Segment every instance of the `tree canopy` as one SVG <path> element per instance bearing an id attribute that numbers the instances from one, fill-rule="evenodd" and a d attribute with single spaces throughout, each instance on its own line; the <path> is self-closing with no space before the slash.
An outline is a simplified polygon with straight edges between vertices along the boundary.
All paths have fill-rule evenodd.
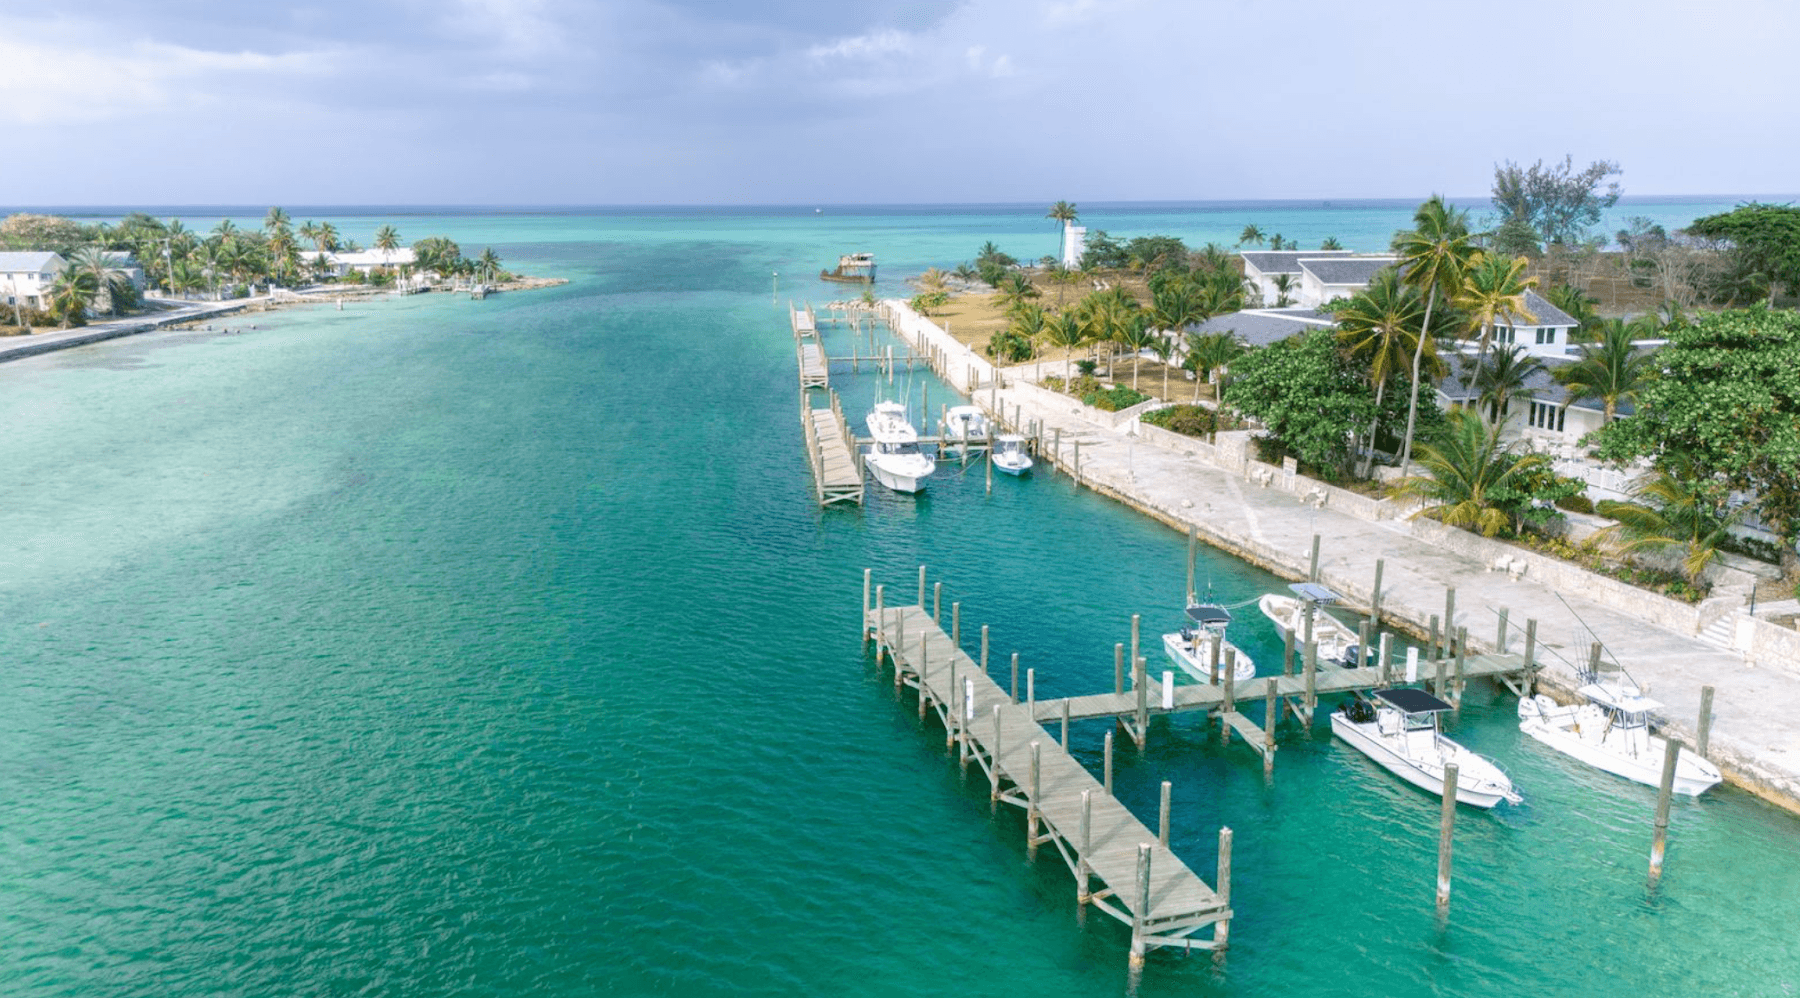
<path id="1" fill-rule="evenodd" d="M 1572 170 L 1572 156 L 1565 156 L 1563 162 L 1546 167 L 1541 160 L 1527 169 L 1510 161 L 1496 167 L 1491 199 L 1501 221 L 1500 229 L 1506 244 L 1497 248 L 1510 255 L 1521 251 L 1523 243 L 1534 237 L 1548 243 L 1574 244 L 1585 240 L 1590 230 L 1600 222 L 1602 212 L 1616 204 L 1622 192 L 1617 181 L 1600 188 L 1605 179 L 1622 173 L 1617 163 L 1599 159 L 1578 173 Z"/>
<path id="2" fill-rule="evenodd" d="M 1691 324 L 1668 329 L 1669 343 L 1655 354 L 1656 373 L 1640 391 L 1638 412 L 1599 431 L 1600 455 L 1611 460 L 1652 457 L 1660 468 L 1685 460 L 1697 475 L 1720 491 L 1735 490 L 1751 494 L 1763 519 L 1790 540 L 1800 526 L 1800 313 L 1759 307 L 1704 315 Z"/>
<path id="3" fill-rule="evenodd" d="M 1348 359 L 1337 349 L 1337 332 L 1323 329 L 1300 336 L 1293 336 L 1231 361 L 1232 377 L 1224 392 L 1224 400 L 1235 409 L 1262 422 L 1277 443 L 1328 478 L 1336 478 L 1349 468 L 1353 438 L 1376 418 L 1376 401 L 1364 367 Z M 1405 407 L 1397 392 L 1385 401 L 1384 421 L 1392 421 Z"/>
<path id="4" fill-rule="evenodd" d="M 1729 241 L 1744 270 L 1760 277 L 1760 282 L 1767 285 L 1772 305 L 1775 287 L 1779 284 L 1785 286 L 1790 294 L 1800 294 L 1800 207 L 1751 202 L 1739 206 L 1732 211 L 1708 216 L 1695 220 L 1686 231 L 1692 234 Z"/>

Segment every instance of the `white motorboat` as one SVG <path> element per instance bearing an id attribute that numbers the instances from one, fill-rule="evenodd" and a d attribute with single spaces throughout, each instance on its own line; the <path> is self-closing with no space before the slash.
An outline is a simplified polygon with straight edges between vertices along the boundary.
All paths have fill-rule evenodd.
<path id="1" fill-rule="evenodd" d="M 920 451 L 917 432 L 907 418 L 905 405 L 897 401 L 877 402 L 865 421 L 873 442 L 865 453 L 865 463 L 879 483 L 895 491 L 907 493 L 918 493 L 923 487 L 923 481 L 935 471 L 936 461 Z"/>
<path id="2" fill-rule="evenodd" d="M 1222 677 L 1227 649 L 1235 653 L 1235 665 L 1232 674 L 1234 683 L 1247 682 L 1256 676 L 1256 667 L 1251 657 L 1225 639 L 1224 633 L 1231 619 L 1230 613 L 1221 606 L 1209 603 L 1190 605 L 1185 611 L 1191 625 L 1182 627 L 1178 632 L 1163 634 L 1162 639 L 1168 655 L 1189 675 L 1203 682 L 1210 682 L 1212 678 L 1213 656 L 1216 648 Z"/>
<path id="3" fill-rule="evenodd" d="M 1034 464 L 1033 460 L 1025 451 L 1025 437 L 1017 434 L 1003 434 L 994 438 L 991 460 L 996 468 L 1006 474 L 1018 476 L 1030 470 Z"/>
<path id="4" fill-rule="evenodd" d="M 1259 600 L 1259 608 L 1275 625 L 1284 642 L 1291 631 L 1294 635 L 1297 654 L 1303 650 L 1308 640 L 1306 620 L 1308 606 L 1312 607 L 1310 636 L 1317 644 L 1317 661 L 1351 667 L 1359 665 L 1360 653 L 1357 634 L 1347 626 L 1324 612 L 1325 606 L 1338 601 L 1339 596 L 1327 587 L 1314 583 L 1298 583 L 1290 586 L 1297 597 L 1282 596 L 1274 593 L 1264 594 Z"/>
<path id="5" fill-rule="evenodd" d="M 1422 690 L 1402 687 L 1373 691 L 1373 702 L 1358 697 L 1344 702 L 1330 717 L 1333 732 L 1380 765 L 1418 787 L 1441 797 L 1446 764 L 1458 765 L 1457 802 L 1490 809 L 1503 800 L 1516 805 L 1523 801 L 1504 772 L 1492 761 L 1469 750 L 1439 732 L 1438 717 L 1452 706 Z"/>
<path id="6" fill-rule="evenodd" d="M 940 422 L 940 433 L 946 450 L 961 454 L 965 449 L 975 446 L 985 446 L 990 432 L 990 425 L 983 411 L 975 405 L 959 405 L 946 410 Z"/>
<path id="7" fill-rule="evenodd" d="M 1665 739 L 1649 734 L 1649 715 L 1663 705 L 1642 695 L 1637 687 L 1624 680 L 1598 679 L 1578 688 L 1586 702 L 1563 706 L 1541 694 L 1519 700 L 1520 731 L 1549 746 L 1591 766 L 1651 786 L 1660 786 L 1667 744 Z M 1685 750 L 1678 755 L 1673 791 L 1696 796 L 1722 781 L 1722 775 L 1715 765 L 1694 753 Z"/>

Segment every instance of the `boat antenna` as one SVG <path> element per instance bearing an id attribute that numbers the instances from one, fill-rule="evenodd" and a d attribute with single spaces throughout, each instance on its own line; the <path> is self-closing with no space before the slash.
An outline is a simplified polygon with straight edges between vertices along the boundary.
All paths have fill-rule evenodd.
<path id="1" fill-rule="evenodd" d="M 1605 658 L 1610 660 L 1620 673 L 1626 676 L 1635 687 L 1637 682 L 1604 642 L 1600 641 L 1597 633 L 1563 597 L 1560 593 L 1552 591 L 1554 596 L 1563 604 L 1589 634 L 1596 644 L 1600 645 Z M 1586 662 L 1574 664 L 1577 672 L 1582 671 Z"/>

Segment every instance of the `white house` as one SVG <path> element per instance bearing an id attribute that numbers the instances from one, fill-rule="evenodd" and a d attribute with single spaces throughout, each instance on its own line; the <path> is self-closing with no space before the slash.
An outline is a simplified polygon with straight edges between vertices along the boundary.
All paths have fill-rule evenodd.
<path id="1" fill-rule="evenodd" d="M 15 305 L 42 309 L 57 276 L 67 265 L 66 261 L 55 252 L 0 252 L 0 295 L 8 306 Z"/>
<path id="2" fill-rule="evenodd" d="M 345 276 L 354 271 L 367 275 L 375 269 L 382 267 L 395 268 L 415 265 L 415 255 L 412 247 L 398 247 L 392 250 L 372 249 L 351 252 L 325 253 L 329 265 L 337 276 Z"/>
<path id="3" fill-rule="evenodd" d="M 1245 279 L 1255 285 L 1261 300 L 1258 304 L 1275 302 L 1279 295 L 1275 282 L 1277 275 L 1287 274 L 1290 282 L 1290 291 L 1297 290 L 1303 275 L 1299 263 L 1301 259 L 1354 256 L 1350 251 L 1340 250 L 1329 251 L 1323 250 L 1305 251 L 1283 250 L 1279 251 L 1249 251 L 1239 253 L 1244 265 Z"/>
<path id="4" fill-rule="evenodd" d="M 1533 290 L 1527 290 L 1524 295 L 1526 316 L 1513 317 L 1495 326 L 1492 343 L 1499 345 L 1521 345 L 1529 355 L 1545 358 L 1562 358 L 1574 352 L 1571 347 L 1571 333 L 1580 323 Z"/>
<path id="5" fill-rule="evenodd" d="M 1335 257 L 1305 257 L 1296 261 L 1301 273 L 1297 303 L 1306 307 L 1315 307 L 1339 298 L 1347 298 L 1366 288 L 1378 272 L 1394 264 L 1398 258 L 1392 256 L 1339 256 Z"/>

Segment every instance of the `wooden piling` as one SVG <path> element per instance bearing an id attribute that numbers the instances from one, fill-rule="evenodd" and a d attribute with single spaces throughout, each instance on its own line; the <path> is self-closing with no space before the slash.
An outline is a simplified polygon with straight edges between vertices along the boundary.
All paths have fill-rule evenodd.
<path id="1" fill-rule="evenodd" d="M 1103 745 L 1103 790 L 1110 796 L 1113 792 L 1114 733 L 1109 730 L 1105 733 Z"/>
<path id="2" fill-rule="evenodd" d="M 1384 632 L 1380 635 L 1378 654 L 1378 661 L 1380 685 L 1387 686 L 1391 684 L 1392 632 Z"/>
<path id="3" fill-rule="evenodd" d="M 1131 660 L 1135 663 L 1141 654 L 1140 633 L 1141 615 L 1133 614 L 1131 618 L 1130 645 Z"/>
<path id="4" fill-rule="evenodd" d="M 1166 780 L 1161 782 L 1159 817 L 1159 828 L 1158 841 L 1166 849 L 1169 844 L 1172 783 Z"/>
<path id="5" fill-rule="evenodd" d="M 1381 612 L 1382 592 L 1382 580 L 1384 568 L 1384 559 L 1378 559 L 1376 563 L 1374 580 L 1371 599 L 1371 618 L 1374 622 L 1374 625 L 1378 630 Z"/>
<path id="6" fill-rule="evenodd" d="M 1186 601 L 1190 605 L 1194 604 L 1196 596 L 1195 581 L 1195 573 L 1197 553 L 1197 525 L 1189 523 L 1188 532 Z"/>
<path id="7" fill-rule="evenodd" d="M 1079 489 L 1080 483 L 1080 440 L 1073 441 L 1073 451 L 1072 474 L 1075 487 Z"/>
<path id="8" fill-rule="evenodd" d="M 1030 745 L 1028 823 L 1028 858 L 1035 860 L 1039 843 L 1040 815 L 1039 811 L 1040 789 L 1040 744 L 1034 740 Z"/>
<path id="9" fill-rule="evenodd" d="M 917 603 L 922 609 L 925 604 L 927 575 L 926 574 L 927 566 L 920 564 L 919 569 L 918 598 Z"/>
<path id="10" fill-rule="evenodd" d="M 1052 462 L 1052 478 L 1057 467 L 1060 463 L 1060 447 L 1061 429 L 1059 425 L 1054 431 L 1054 436 Z"/>
<path id="11" fill-rule="evenodd" d="M 1312 538 L 1308 580 L 1316 583 L 1319 579 L 1319 559 L 1321 538 L 1319 534 L 1315 533 Z"/>
<path id="12" fill-rule="evenodd" d="M 1455 711 L 1459 716 L 1465 682 L 1465 672 L 1467 645 L 1467 628 L 1459 626 L 1457 634 L 1451 702 Z"/>
<path id="13" fill-rule="evenodd" d="M 1263 750 L 1265 775 L 1272 774 L 1275 740 L 1275 729 L 1279 714 L 1278 680 L 1273 677 L 1268 677 L 1265 684 L 1264 746 Z"/>
<path id="14" fill-rule="evenodd" d="M 1523 665 L 1529 692 L 1536 692 L 1529 688 L 1535 678 L 1536 667 L 1534 658 L 1535 654 L 1537 623 L 1535 618 L 1528 618 L 1527 622 L 1523 660 Z"/>
<path id="15" fill-rule="evenodd" d="M 1508 628 L 1509 608 L 1500 608 L 1498 612 L 1498 624 L 1495 648 L 1496 654 L 1506 654 L 1509 639 Z"/>
<path id="16" fill-rule="evenodd" d="M 1115 695 L 1122 695 L 1124 691 L 1124 643 L 1115 643 Z"/>
<path id="17" fill-rule="evenodd" d="M 1001 733 L 1002 729 L 1001 706 L 995 703 L 992 710 L 994 725 L 993 740 L 990 749 L 990 802 L 997 802 L 1001 796 L 1000 782 L 1002 750 Z"/>
<path id="18" fill-rule="evenodd" d="M 863 646 L 866 650 L 870 637 L 870 629 L 868 623 L 871 608 L 872 586 L 872 569 L 865 568 L 863 573 L 862 614 L 859 623 L 859 628 Z"/>
<path id="19" fill-rule="evenodd" d="M 1308 641 L 1305 649 L 1304 660 L 1305 697 L 1304 703 L 1309 721 L 1316 706 L 1316 695 L 1317 645 L 1316 641 Z"/>
<path id="20" fill-rule="evenodd" d="M 1362 668 L 1369 661 L 1370 653 L 1371 621 L 1366 618 L 1359 623 L 1358 634 L 1358 652 L 1355 667 Z"/>
<path id="21" fill-rule="evenodd" d="M 1027 669 L 1027 706 L 1032 715 L 1035 716 L 1035 668 Z"/>
<path id="22" fill-rule="evenodd" d="M 1223 697 L 1221 708 L 1223 713 L 1229 713 L 1235 710 L 1235 673 L 1236 649 L 1228 649 L 1225 656 L 1222 673 Z"/>
<path id="23" fill-rule="evenodd" d="M 1129 961 L 1130 969 L 1141 969 L 1144 963 L 1147 946 L 1144 931 L 1144 924 L 1149 911 L 1152 846 L 1147 843 L 1141 843 L 1138 848 L 1137 870 Z"/>
<path id="24" fill-rule="evenodd" d="M 880 659 L 885 649 L 885 626 L 884 585 L 876 585 L 875 590 L 875 610 L 876 622 L 875 635 L 877 664 L 880 664 Z"/>
<path id="25" fill-rule="evenodd" d="M 1223 826 L 1220 831 L 1219 838 L 1217 871 L 1215 893 L 1223 907 L 1229 908 L 1232 856 L 1233 830 L 1228 826 Z M 1223 952 L 1227 947 L 1228 941 L 1229 919 L 1223 919 L 1215 923 L 1213 935 L 1214 952 Z"/>
<path id="26" fill-rule="evenodd" d="M 1591 676 L 1597 676 L 1603 653 L 1602 643 L 1596 640 L 1591 643 L 1587 670 Z"/>
<path id="27" fill-rule="evenodd" d="M 1428 640 L 1423 653 L 1427 659 L 1435 660 L 1440 657 L 1438 652 L 1439 642 L 1439 630 L 1440 620 L 1437 615 L 1431 615 L 1429 621 Z"/>
<path id="28" fill-rule="evenodd" d="M 1455 630 L 1455 602 L 1456 591 L 1454 587 L 1446 587 L 1446 600 L 1443 627 L 1446 646 L 1450 640 L 1450 636 Z"/>
<path id="29" fill-rule="evenodd" d="M 961 647 L 960 642 L 960 601 L 952 601 L 952 625 L 951 634 L 953 647 L 959 651 Z"/>
<path id="30" fill-rule="evenodd" d="M 1697 733 L 1696 753 L 1702 758 L 1706 758 L 1708 753 L 1714 691 L 1714 686 L 1707 685 L 1702 687 L 1700 709 Z"/>
<path id="31" fill-rule="evenodd" d="M 1089 889 L 1089 870 L 1087 858 L 1091 851 L 1091 811 L 1092 807 L 1091 790 L 1084 789 L 1081 794 L 1081 813 L 1079 827 L 1080 846 L 1077 860 L 1078 904 L 1086 906 L 1091 900 L 1091 893 Z"/>
<path id="32" fill-rule="evenodd" d="M 1137 657 L 1133 664 L 1133 673 L 1136 692 L 1136 729 L 1133 733 L 1135 742 L 1140 750 L 1144 747 L 1147 732 L 1148 710 L 1147 689 L 1148 685 L 1145 670 L 1145 660 Z"/>
<path id="33" fill-rule="evenodd" d="M 1061 746 L 1066 753 L 1069 749 L 1070 737 L 1070 700 L 1065 697 L 1062 701 L 1061 734 Z"/>
<path id="34" fill-rule="evenodd" d="M 1296 645 L 1296 638 L 1295 633 L 1291 628 L 1286 630 L 1284 637 L 1283 675 L 1290 676 L 1294 674 L 1294 669 Z"/>
<path id="35" fill-rule="evenodd" d="M 1016 652 L 1011 654 L 1011 668 L 1010 703 L 1018 704 L 1019 656 Z"/>
<path id="36" fill-rule="evenodd" d="M 1673 786 L 1681 745 L 1679 741 L 1671 737 L 1666 740 L 1665 758 L 1659 787 L 1651 853 L 1649 877 L 1651 887 L 1655 887 L 1661 877 L 1664 860 L 1668 819 Z"/>
<path id="37" fill-rule="evenodd" d="M 981 628 L 980 657 L 980 665 L 984 675 L 989 675 L 989 625 L 983 624 Z"/>
<path id="38" fill-rule="evenodd" d="M 933 624 L 941 629 L 942 625 L 941 609 L 942 605 L 942 582 L 937 582 L 932 585 L 933 606 L 932 611 Z"/>
<path id="39" fill-rule="evenodd" d="M 1220 657 L 1222 641 L 1216 638 L 1209 643 L 1208 652 L 1208 679 L 1209 685 L 1219 685 L 1220 669 Z"/>
<path id="40" fill-rule="evenodd" d="M 1451 891 L 1452 844 L 1458 781 L 1458 768 L 1455 763 L 1445 764 L 1440 823 L 1436 903 L 1440 913 L 1448 909 Z"/>

